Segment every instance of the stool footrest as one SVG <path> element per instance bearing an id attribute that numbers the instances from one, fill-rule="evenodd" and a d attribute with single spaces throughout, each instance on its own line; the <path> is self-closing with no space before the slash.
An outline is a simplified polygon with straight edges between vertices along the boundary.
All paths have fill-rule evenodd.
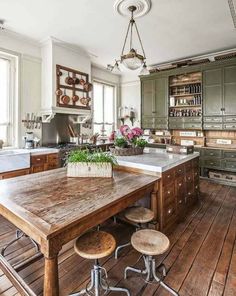
<path id="1" fill-rule="evenodd" d="M 129 271 L 141 274 L 146 275 L 146 279 L 145 280 L 148 284 L 152 280 L 156 281 L 159 284 L 164 288 L 169 291 L 172 295 L 177 296 L 179 296 L 178 292 L 175 291 L 175 290 L 165 283 L 163 281 L 166 275 L 166 269 L 164 264 L 160 264 L 160 265 L 156 267 L 156 263 L 154 258 L 152 256 L 144 255 L 143 256 L 145 268 L 144 270 L 135 268 L 129 266 L 125 268 L 124 277 L 126 280 L 127 278 L 127 274 Z M 157 275 L 156 271 L 157 269 L 161 269 L 162 273 L 162 277 L 160 279 Z"/>

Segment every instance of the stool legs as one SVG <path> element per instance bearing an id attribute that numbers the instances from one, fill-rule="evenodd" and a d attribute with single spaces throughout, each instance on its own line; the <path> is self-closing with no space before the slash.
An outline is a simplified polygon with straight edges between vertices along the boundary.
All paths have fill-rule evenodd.
<path id="1" fill-rule="evenodd" d="M 23 237 L 28 237 L 34 246 L 36 250 L 36 252 L 39 252 L 40 250 L 39 246 L 34 240 L 29 237 L 23 232 L 21 230 L 17 229 L 16 232 L 16 238 L 9 242 L 1 251 L 1 255 L 4 256 L 5 256 L 5 253 L 6 249 L 19 240 Z"/>
<path id="2" fill-rule="evenodd" d="M 158 283 L 164 288 L 172 294 L 172 295 L 179 296 L 178 292 L 177 292 L 168 285 L 163 282 L 164 277 L 165 279 L 166 273 L 166 269 L 164 265 L 165 264 L 162 264 L 157 267 L 156 268 L 156 263 L 154 258 L 151 256 L 143 255 L 145 265 L 145 269 L 144 270 L 138 269 L 131 267 L 127 266 L 124 273 L 124 277 L 126 280 L 128 271 L 136 272 L 136 273 L 148 275 L 146 277 L 146 281 L 148 282 L 153 279 Z M 156 273 L 156 269 L 160 269 L 162 272 L 162 278 L 159 278 Z"/>
<path id="3" fill-rule="evenodd" d="M 70 296 L 80 296 L 85 294 L 88 295 L 92 295 L 99 296 L 101 295 L 100 291 L 101 289 L 105 291 L 105 295 L 106 294 L 110 291 L 118 292 L 122 292 L 126 293 L 127 296 L 130 296 L 128 289 L 118 287 L 114 287 L 110 286 L 109 285 L 106 280 L 102 277 L 102 272 L 103 270 L 105 274 L 105 278 L 107 278 L 107 274 L 105 268 L 101 267 L 98 262 L 98 260 L 96 260 L 93 268 L 91 271 L 91 281 L 89 285 L 84 289 L 80 291 L 73 294 L 70 294 Z M 91 294 L 90 292 L 93 290 Z"/>

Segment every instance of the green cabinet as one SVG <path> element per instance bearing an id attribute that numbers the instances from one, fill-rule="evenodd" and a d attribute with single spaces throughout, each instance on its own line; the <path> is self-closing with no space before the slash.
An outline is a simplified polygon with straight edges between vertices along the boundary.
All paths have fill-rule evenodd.
<path id="1" fill-rule="evenodd" d="M 167 95 L 168 85 L 168 79 L 165 77 L 161 77 L 154 79 L 142 80 L 141 82 L 142 106 L 141 111 L 142 109 L 142 128 L 161 129 L 167 129 L 168 127 Z"/>
<path id="2" fill-rule="evenodd" d="M 211 116 L 222 115 L 222 110 L 221 110 L 223 102 L 222 101 L 222 69 L 220 68 L 218 69 L 211 69 L 203 71 L 203 96 L 204 116 Z"/>
<path id="3" fill-rule="evenodd" d="M 155 111 L 155 80 L 144 80 L 146 81 L 142 81 L 141 85 L 142 89 L 142 116 L 146 117 L 153 116 L 153 115 Z"/>
<path id="4" fill-rule="evenodd" d="M 234 66 L 230 66 L 224 67 L 224 115 L 235 115 L 236 113 L 236 65 Z"/>

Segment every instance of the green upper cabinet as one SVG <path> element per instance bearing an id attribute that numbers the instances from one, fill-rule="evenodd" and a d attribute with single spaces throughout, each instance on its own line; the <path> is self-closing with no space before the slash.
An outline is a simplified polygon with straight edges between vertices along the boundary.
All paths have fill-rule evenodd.
<path id="1" fill-rule="evenodd" d="M 168 99 L 167 95 L 168 91 L 168 78 L 164 77 L 161 77 L 155 80 L 155 116 L 158 117 L 167 117 L 168 115 L 168 103 L 167 105 Z"/>
<path id="2" fill-rule="evenodd" d="M 155 80 L 145 80 L 141 82 L 142 92 L 142 116 L 146 117 L 149 116 L 153 116 L 155 111 Z"/>
<path id="3" fill-rule="evenodd" d="M 204 116 L 209 116 L 222 115 L 223 96 L 222 89 L 222 68 L 217 68 L 219 69 L 211 69 L 203 71 L 203 103 L 204 109 L 203 107 Z"/>
<path id="4" fill-rule="evenodd" d="M 227 115 L 236 115 L 236 65 L 232 66 L 230 66 L 224 67 L 224 114 Z"/>

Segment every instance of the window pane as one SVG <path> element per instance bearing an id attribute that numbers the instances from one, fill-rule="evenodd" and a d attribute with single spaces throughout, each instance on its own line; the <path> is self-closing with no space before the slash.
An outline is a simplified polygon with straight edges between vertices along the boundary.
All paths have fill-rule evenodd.
<path id="1" fill-rule="evenodd" d="M 97 133 L 101 135 L 102 131 L 101 133 L 102 128 L 102 124 L 94 124 L 94 133 Z"/>
<path id="2" fill-rule="evenodd" d="M 0 100 L 1 104 L 0 113 L 0 124 L 9 122 L 9 61 L 0 58 Z"/>
<path id="3" fill-rule="evenodd" d="M 105 125 L 105 134 L 108 136 L 110 136 L 112 132 L 114 129 L 113 130 L 113 125 Z"/>
<path id="4" fill-rule="evenodd" d="M 7 126 L 1 126 L 0 124 L 0 139 L 4 141 L 4 144 L 8 143 L 7 142 Z"/>
<path id="5" fill-rule="evenodd" d="M 97 123 L 102 123 L 103 121 L 103 85 L 98 83 L 94 83 L 94 93 L 93 97 L 94 115 L 94 122 Z"/>
<path id="6" fill-rule="evenodd" d="M 105 86 L 104 91 L 104 122 L 107 123 L 113 123 L 114 121 L 114 87 L 110 86 Z"/>

